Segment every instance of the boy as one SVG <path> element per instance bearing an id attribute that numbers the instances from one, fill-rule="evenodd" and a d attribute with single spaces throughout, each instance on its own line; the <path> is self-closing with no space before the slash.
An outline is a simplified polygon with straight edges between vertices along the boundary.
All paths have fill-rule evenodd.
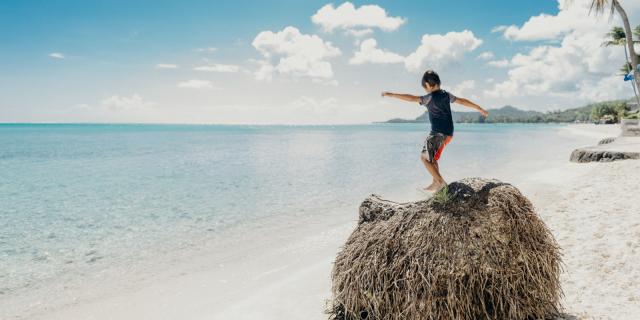
<path id="1" fill-rule="evenodd" d="M 441 81 L 437 73 L 431 70 L 427 70 L 423 76 L 421 83 L 427 94 L 423 96 L 416 96 L 408 94 L 399 94 L 387 92 L 382 93 L 382 97 L 391 97 L 410 102 L 417 102 L 427 108 L 429 119 L 431 123 L 431 131 L 425 141 L 421 155 L 421 159 L 426 168 L 433 178 L 432 184 L 424 189 L 430 192 L 436 192 L 447 185 L 439 171 L 438 161 L 444 148 L 452 139 L 454 130 L 450 103 L 454 102 L 459 104 L 476 110 L 480 112 L 482 116 L 487 117 L 488 112 L 478 105 L 464 98 L 457 97 L 440 88 Z"/>

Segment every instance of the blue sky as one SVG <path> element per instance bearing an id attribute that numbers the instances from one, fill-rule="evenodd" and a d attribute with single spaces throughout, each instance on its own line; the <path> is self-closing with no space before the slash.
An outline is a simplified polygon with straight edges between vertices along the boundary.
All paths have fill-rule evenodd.
<path id="1" fill-rule="evenodd" d="M 601 37 L 618 20 L 589 16 L 585 1 L 576 0 L 569 6 L 564 0 L 514 1 L 379 1 L 372 2 L 270 1 L 26 1 L 0 2 L 0 122 L 176 122 L 199 123 L 346 123 L 376 121 L 394 117 L 413 117 L 422 111 L 418 107 L 380 99 L 379 92 L 384 90 L 421 94 L 418 80 L 425 69 L 434 68 L 440 73 L 448 90 L 493 108 L 509 104 L 528 109 L 546 110 L 570 107 L 602 99 L 629 97 L 631 92 L 615 73 L 623 61 L 621 48 L 600 48 Z M 628 0 L 622 2 L 639 25 L 640 5 Z"/>

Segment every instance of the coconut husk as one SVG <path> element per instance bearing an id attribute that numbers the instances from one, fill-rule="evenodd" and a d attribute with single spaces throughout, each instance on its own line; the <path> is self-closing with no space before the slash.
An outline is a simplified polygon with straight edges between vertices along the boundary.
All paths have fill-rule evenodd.
<path id="1" fill-rule="evenodd" d="M 328 310 L 329 318 L 339 320 L 364 319 L 519 319 L 544 319 L 556 316 L 560 310 L 561 289 L 559 279 L 561 259 L 558 246 L 548 228 L 536 213 L 530 201 L 513 186 L 499 181 L 471 178 L 452 183 L 429 200 L 401 204 L 385 200 L 373 194 L 360 205 L 359 223 L 336 258 L 332 274 L 332 297 Z"/>

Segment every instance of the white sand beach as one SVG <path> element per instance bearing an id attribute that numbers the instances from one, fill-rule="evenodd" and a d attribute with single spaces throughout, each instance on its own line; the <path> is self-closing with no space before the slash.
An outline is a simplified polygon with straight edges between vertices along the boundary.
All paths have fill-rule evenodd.
<path id="1" fill-rule="evenodd" d="M 530 177 L 532 183 L 521 189 L 531 199 L 543 219 L 551 229 L 563 252 L 564 271 L 561 277 L 563 290 L 565 295 L 564 304 L 567 313 L 575 316 L 579 319 L 637 319 L 640 309 L 640 222 L 640 199 L 636 193 L 640 184 L 640 161 L 628 160 L 604 163 L 589 163 L 583 164 L 567 163 Z M 566 128 L 570 134 L 595 135 L 600 134 L 599 138 L 618 135 L 617 128 L 586 125 L 577 125 Z M 640 144 L 635 144 L 635 150 L 640 150 Z"/>
<path id="2" fill-rule="evenodd" d="M 60 295 L 32 300 L 30 314 L 7 314 L 8 319 L 263 319 L 326 319 L 323 313 L 324 303 L 330 294 L 330 275 L 333 258 L 355 225 L 358 214 L 354 211 L 351 215 L 329 221 L 307 221 L 299 225 L 284 225 L 280 232 L 246 234 L 241 243 L 229 243 L 236 250 L 220 250 L 204 253 L 185 266 L 179 264 L 143 280 L 128 281 L 126 274 L 112 285 L 99 284 L 100 291 L 91 290 L 95 284 L 89 283 L 69 289 Z M 551 164 L 546 170 L 513 176 L 512 181 L 533 203 L 561 246 L 565 264 L 562 278 L 565 312 L 580 319 L 636 319 L 640 313 L 640 204 L 638 193 L 640 185 L 640 161 L 630 160 L 606 163 L 571 164 L 568 160 Z M 560 131 L 564 135 L 585 135 L 593 138 L 593 145 L 601 138 L 618 135 L 618 128 L 614 126 L 570 125 Z M 4 300 L 16 312 L 27 303 L 22 297 L 20 301 Z"/>

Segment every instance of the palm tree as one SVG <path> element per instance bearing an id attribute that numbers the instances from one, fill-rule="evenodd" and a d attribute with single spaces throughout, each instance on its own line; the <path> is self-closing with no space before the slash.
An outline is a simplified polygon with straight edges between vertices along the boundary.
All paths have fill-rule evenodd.
<path id="1" fill-rule="evenodd" d="M 626 45 L 626 34 L 623 28 L 618 26 L 614 26 L 611 31 L 606 34 L 609 38 L 609 39 L 601 44 L 604 46 L 613 46 Z"/>
<path id="2" fill-rule="evenodd" d="M 612 15 L 616 11 L 623 22 L 624 28 L 625 42 L 628 53 L 633 70 L 635 82 L 635 88 L 640 89 L 640 72 L 638 72 L 637 67 L 639 63 L 639 60 L 634 48 L 634 44 L 632 36 L 632 30 L 626 12 L 618 0 L 591 0 L 591 6 L 590 11 L 595 11 L 596 14 L 600 14 L 604 12 L 607 6 L 610 6 L 610 11 Z"/>
<path id="3" fill-rule="evenodd" d="M 606 34 L 609 38 L 601 45 L 606 47 L 613 46 L 623 46 L 625 49 L 625 54 L 626 60 L 624 64 L 620 70 L 625 75 L 631 72 L 633 68 L 632 67 L 629 61 L 629 57 L 626 46 L 626 36 L 625 32 L 623 28 L 618 26 L 614 26 L 611 31 Z M 640 25 L 635 28 L 634 34 L 640 35 Z M 640 40 L 635 40 L 634 38 L 633 43 L 640 43 Z M 639 58 L 640 61 L 640 55 Z"/>

